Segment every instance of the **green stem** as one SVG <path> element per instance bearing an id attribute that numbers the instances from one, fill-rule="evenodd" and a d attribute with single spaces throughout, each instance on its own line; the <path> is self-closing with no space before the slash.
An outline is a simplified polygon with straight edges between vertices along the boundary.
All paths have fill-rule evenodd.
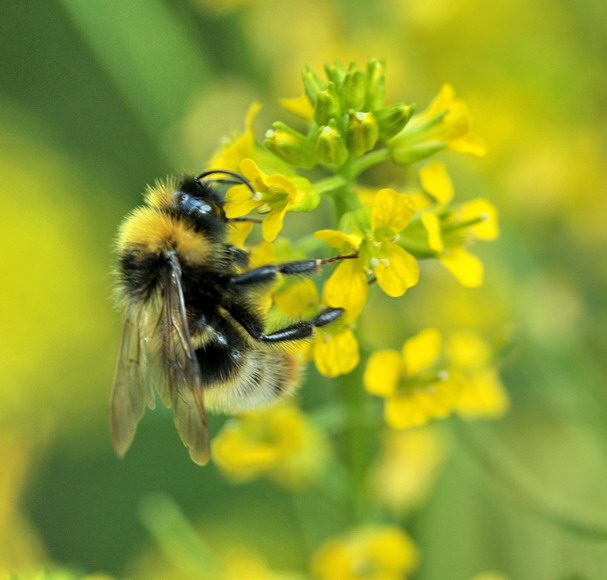
<path id="1" fill-rule="evenodd" d="M 375 150 L 357 159 L 351 163 L 350 168 L 351 176 L 356 177 L 374 165 L 391 158 L 391 150 L 387 147 L 382 149 Z"/>
<path id="2" fill-rule="evenodd" d="M 343 176 L 339 175 L 333 175 L 314 183 L 314 187 L 318 192 L 320 194 L 330 194 L 346 186 L 347 182 Z"/>
<path id="3" fill-rule="evenodd" d="M 442 228 L 442 232 L 444 233 L 461 229 L 473 226 L 486 221 L 486 217 L 480 216 L 479 217 L 471 219 L 467 221 L 447 226 Z"/>

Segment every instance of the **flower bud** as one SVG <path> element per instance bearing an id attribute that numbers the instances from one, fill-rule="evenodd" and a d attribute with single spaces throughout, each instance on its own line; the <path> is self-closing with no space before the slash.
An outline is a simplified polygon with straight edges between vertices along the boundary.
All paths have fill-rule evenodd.
<path id="1" fill-rule="evenodd" d="M 346 112 L 350 110 L 358 111 L 362 109 L 365 101 L 365 75 L 363 71 L 352 64 L 349 69 L 345 77 L 341 90 L 341 97 L 342 109 Z"/>
<path id="2" fill-rule="evenodd" d="M 316 101 L 318 93 L 326 88 L 326 84 L 310 66 L 307 66 L 302 73 L 302 77 L 306 94 L 313 105 Z"/>
<path id="3" fill-rule="evenodd" d="M 333 125 L 326 125 L 321 127 L 317 135 L 315 144 L 318 157 L 320 162 L 326 165 L 341 165 L 348 159 L 348 149 L 341 133 Z"/>
<path id="4" fill-rule="evenodd" d="M 297 200 L 290 209 L 289 211 L 296 212 L 307 212 L 315 210 L 318 206 L 320 202 L 320 195 L 310 182 L 309 180 L 303 177 L 290 177 L 290 181 L 295 185 L 298 193 Z"/>
<path id="5" fill-rule="evenodd" d="M 348 149 L 353 157 L 358 157 L 374 147 L 378 139 L 379 131 L 377 122 L 373 114 L 369 112 L 358 112 L 351 116 L 348 132 Z"/>
<path id="6" fill-rule="evenodd" d="M 341 87 L 346 73 L 343 66 L 340 62 L 336 60 L 333 64 L 325 63 L 324 67 L 327 77 L 329 81 L 333 82 L 336 87 Z"/>
<path id="7" fill-rule="evenodd" d="M 385 141 L 399 133 L 405 126 L 413 114 L 416 105 L 405 105 L 400 103 L 385 107 L 375 112 L 375 116 L 379 127 L 379 139 Z"/>
<path id="8" fill-rule="evenodd" d="M 310 141 L 302 134 L 298 132 L 281 122 L 275 122 L 272 129 L 267 131 L 265 136 L 264 145 L 278 156 L 291 165 L 308 169 L 314 167 L 317 162 L 316 156 Z"/>
<path id="9" fill-rule="evenodd" d="M 385 66 L 383 61 L 373 59 L 368 62 L 366 77 L 366 90 L 365 109 L 373 111 L 383 107 L 385 96 Z"/>
<path id="10" fill-rule="evenodd" d="M 336 119 L 340 113 L 340 104 L 338 99 L 335 94 L 334 85 L 329 82 L 329 88 L 318 93 L 316 102 L 314 108 L 314 119 L 318 125 L 327 125 L 331 119 Z"/>

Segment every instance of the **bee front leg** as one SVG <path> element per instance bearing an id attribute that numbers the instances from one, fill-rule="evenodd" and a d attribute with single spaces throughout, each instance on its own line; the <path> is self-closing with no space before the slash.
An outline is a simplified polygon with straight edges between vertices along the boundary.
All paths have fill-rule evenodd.
<path id="1" fill-rule="evenodd" d="M 310 275 L 319 271 L 323 265 L 346 259 L 354 259 L 358 257 L 358 253 L 325 259 L 312 259 L 295 261 L 277 265 L 267 265 L 256 268 L 242 274 L 234 276 L 230 279 L 230 284 L 235 287 L 250 287 L 267 284 L 275 280 L 278 274 L 289 275 Z"/>

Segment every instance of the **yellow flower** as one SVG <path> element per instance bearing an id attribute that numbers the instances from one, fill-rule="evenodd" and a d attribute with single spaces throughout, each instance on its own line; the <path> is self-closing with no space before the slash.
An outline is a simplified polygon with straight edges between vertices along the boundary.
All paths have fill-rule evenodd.
<path id="1" fill-rule="evenodd" d="M 227 476 L 237 482 L 245 482 L 261 476 L 265 476 L 277 483 L 289 488 L 304 487 L 312 482 L 320 475 L 328 457 L 328 446 L 323 434 L 310 423 L 304 414 L 292 405 L 281 405 L 243 414 L 230 420 L 214 439 L 212 448 L 214 461 Z"/>
<path id="2" fill-rule="evenodd" d="M 227 192 L 225 210 L 228 218 L 234 218 L 244 216 L 257 209 L 259 213 L 266 214 L 262 226 L 262 234 L 266 241 L 273 241 L 282 229 L 284 217 L 287 211 L 311 211 L 318 205 L 319 196 L 308 180 L 302 177 L 294 177 L 288 178 L 281 174 L 267 175 L 261 171 L 256 162 L 249 158 L 243 160 L 240 164 L 239 169 L 242 175 L 247 178 L 253 187 L 255 194 L 245 185 L 238 185 L 233 187 Z"/>
<path id="3" fill-rule="evenodd" d="M 484 270 L 483 265 L 479 258 L 466 249 L 478 239 L 490 241 L 497 238 L 499 234 L 497 222 L 497 211 L 491 203 L 484 199 L 476 199 L 465 203 L 454 210 L 447 212 L 443 209 L 439 210 L 444 214 L 440 217 L 436 213 L 424 212 L 421 216 L 421 221 L 426 231 L 430 248 L 434 251 L 441 262 L 458 280 L 464 287 L 476 287 L 481 285 L 483 281 Z"/>
<path id="4" fill-rule="evenodd" d="M 368 226 L 363 226 L 366 231 L 349 234 L 334 230 L 322 230 L 315 233 L 316 237 L 341 250 L 342 255 L 354 252 L 359 254 L 356 259 L 344 260 L 336 269 L 325 285 L 325 295 L 328 304 L 333 307 L 342 307 L 354 317 L 359 313 L 365 303 L 368 289 L 367 272 L 373 272 L 381 289 L 387 294 L 394 297 L 401 296 L 409 288 L 415 285 L 419 279 L 419 265 L 411 254 L 396 244 L 400 233 L 408 224 L 416 210 L 416 206 L 412 198 L 405 194 L 400 194 L 391 189 L 382 189 L 375 194 Z"/>
<path id="5" fill-rule="evenodd" d="M 462 416 L 468 418 L 485 417 L 498 417 L 506 413 L 509 407 L 509 398 L 497 371 L 491 362 L 492 353 L 488 344 L 478 335 L 470 332 L 466 333 L 462 332 L 451 336 L 447 344 L 446 351 L 447 357 L 450 363 L 449 372 L 453 379 L 460 384 L 460 396 L 455 410 Z"/>
<path id="6" fill-rule="evenodd" d="M 427 157 L 443 149 L 480 156 L 486 154 L 486 147 L 484 141 L 479 137 L 471 132 L 471 120 L 467 105 L 462 101 L 455 98 L 455 91 L 451 85 L 445 84 L 426 110 L 413 116 L 405 128 L 388 142 L 392 150 L 392 155 L 395 162 L 403 164 L 413 163 Z"/>
<path id="7" fill-rule="evenodd" d="M 382 451 L 371 469 L 369 482 L 374 497 L 383 506 L 395 514 L 403 514 L 420 505 L 428 495 L 437 477 L 439 469 L 446 455 L 446 445 L 444 440 L 440 438 L 437 432 L 427 426 L 403 431 L 387 430 L 382 436 Z"/>
<path id="8" fill-rule="evenodd" d="M 327 377 L 334 377 L 351 372 L 357 366 L 360 359 L 358 343 L 351 326 L 346 324 L 336 330 L 321 328 L 316 331 L 312 346 L 312 353 L 318 371 L 323 375 Z"/>
<path id="9" fill-rule="evenodd" d="M 423 425 L 432 419 L 447 417 L 454 409 L 458 401 L 459 385 L 451 379 L 444 370 L 434 370 L 440 354 L 442 339 L 440 333 L 434 329 L 426 329 L 404 343 L 402 351 L 386 350 L 375 352 L 369 359 L 364 375 L 364 386 L 369 393 L 386 398 L 385 419 L 389 426 L 399 429 Z"/>
<path id="10" fill-rule="evenodd" d="M 323 544 L 313 556 L 311 566 L 314 577 L 320 580 L 403 580 L 417 567 L 418 557 L 417 549 L 407 534 L 397 527 L 385 525 L 360 527 L 347 534 L 330 538 Z"/>

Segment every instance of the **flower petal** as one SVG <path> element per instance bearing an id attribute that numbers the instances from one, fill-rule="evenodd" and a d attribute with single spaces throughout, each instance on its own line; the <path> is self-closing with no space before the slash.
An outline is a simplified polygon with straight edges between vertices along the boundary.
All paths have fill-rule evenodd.
<path id="1" fill-rule="evenodd" d="M 390 296 L 395 297 L 401 296 L 409 288 L 417 284 L 419 277 L 419 265 L 416 259 L 408 252 L 399 246 L 391 242 L 385 242 L 381 248 L 381 260 L 376 264 L 372 264 L 379 286 L 384 292 Z"/>
<path id="2" fill-rule="evenodd" d="M 453 185 L 448 175 L 444 164 L 436 161 L 426 164 L 419 172 L 420 179 L 423 189 L 435 199 L 439 204 L 445 204 L 452 200 L 453 196 Z"/>
<path id="3" fill-rule="evenodd" d="M 340 231 L 327 229 L 315 232 L 314 237 L 324 241 L 329 245 L 336 248 L 342 248 L 348 244 L 354 251 L 358 249 L 362 241 L 362 237 L 354 234 L 346 234 Z"/>
<path id="4" fill-rule="evenodd" d="M 351 372 L 357 365 L 360 358 L 358 344 L 355 336 L 352 330 L 347 327 L 337 334 L 330 334 L 326 332 L 319 331 L 314 341 L 313 350 L 313 354 L 316 366 L 319 372 L 326 377 L 334 377 Z"/>
<path id="5" fill-rule="evenodd" d="M 436 214 L 426 212 L 421 215 L 422 224 L 426 230 L 428 237 L 428 243 L 431 249 L 435 250 L 438 253 L 442 253 L 444 249 L 444 243 L 442 238 L 442 234 L 440 220 Z"/>
<path id="6" fill-rule="evenodd" d="M 484 198 L 479 198 L 466 202 L 458 213 L 458 219 L 464 223 L 480 217 L 484 220 L 467 228 L 472 234 L 474 238 L 489 241 L 499 238 L 499 230 L 497 218 L 497 211 L 494 205 Z"/>
<path id="7" fill-rule="evenodd" d="M 378 191 L 374 198 L 371 223 L 373 230 L 382 227 L 391 227 L 396 234 L 401 231 L 406 227 L 417 208 L 414 200 L 410 195 L 398 193 L 392 189 L 386 188 Z"/>
<path id="8" fill-rule="evenodd" d="M 404 370 L 404 366 L 402 357 L 398 351 L 392 350 L 382 350 L 372 354 L 367 363 L 363 380 L 365 388 L 369 393 L 383 397 L 389 397 L 395 394 L 397 390 L 399 382 Z"/>
<path id="9" fill-rule="evenodd" d="M 402 429 L 424 425 L 430 420 L 431 416 L 425 409 L 416 404 L 415 400 L 410 395 L 401 395 L 389 398 L 386 402 L 384 410 L 384 414 L 386 422 L 389 426 L 398 429 Z"/>
<path id="10" fill-rule="evenodd" d="M 463 287 L 477 287 L 482 285 L 484 270 L 481 260 L 476 256 L 461 248 L 452 248 L 447 251 L 439 258 L 441 262 L 458 280 Z"/>
<path id="11" fill-rule="evenodd" d="M 349 259 L 341 262 L 327 281 L 324 286 L 324 296 L 328 305 L 335 308 L 345 308 L 350 318 L 355 318 L 364 306 L 368 292 L 368 285 L 367 278 L 363 269 L 362 259 L 358 259 Z"/>
<path id="12" fill-rule="evenodd" d="M 232 219 L 230 218 L 240 217 L 248 214 L 260 205 L 259 201 L 253 199 L 251 192 L 247 186 L 243 185 L 238 185 L 229 189 L 226 194 L 224 208 L 227 218 Z"/>
<path id="13" fill-rule="evenodd" d="M 441 334 L 438 330 L 430 328 L 422 331 L 415 336 L 404 342 L 402 352 L 405 368 L 408 375 L 414 375 L 432 366 L 436 361 L 440 355 L 442 342 Z"/>
<path id="14" fill-rule="evenodd" d="M 267 214 L 262 223 L 262 234 L 265 241 L 271 242 L 275 240 L 275 239 L 282 229 L 284 217 L 287 210 L 287 205 L 279 208 L 273 209 Z"/>
<path id="15" fill-rule="evenodd" d="M 308 98 L 304 93 L 301 96 L 293 98 L 285 98 L 279 99 L 279 103 L 284 109 L 306 120 L 312 121 L 313 117 L 313 109 Z"/>

